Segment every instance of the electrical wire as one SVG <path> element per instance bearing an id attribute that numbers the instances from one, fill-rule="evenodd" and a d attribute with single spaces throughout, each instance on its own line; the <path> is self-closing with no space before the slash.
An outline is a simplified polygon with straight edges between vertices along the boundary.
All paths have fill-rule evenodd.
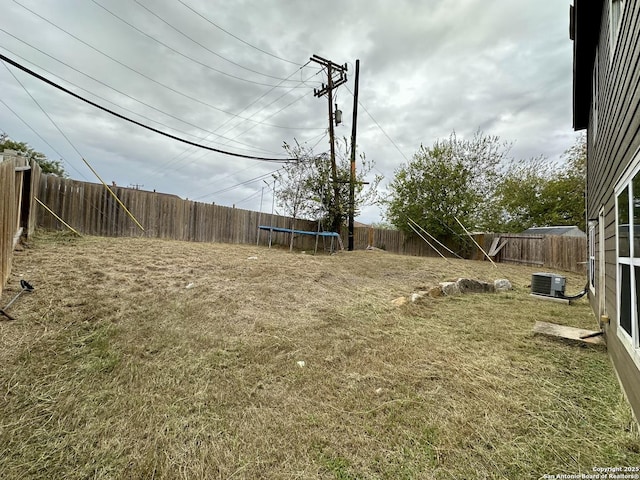
<path id="1" fill-rule="evenodd" d="M 26 87 L 11 71 L 4 61 L 3 64 L 8 71 L 39 108 L 42 112 L 62 135 L 77 153 L 82 157 L 78 149 L 64 133 L 53 119 L 48 114 L 36 99 L 31 94 Z M 3 101 L 0 99 L 1 102 L 20 120 L 59 155 L 61 159 L 65 161 L 70 166 L 82 177 L 88 182 L 89 181 L 85 175 L 80 171 L 54 148 L 23 119 Z M 104 210 L 96 206 L 93 202 L 89 200 L 89 205 L 104 217 L 105 215 Z M 116 225 L 114 217 L 110 220 L 114 226 Z M 67 194 L 62 191 L 63 196 Z M 83 157 L 83 161 L 86 163 Z"/>
<path id="2" fill-rule="evenodd" d="M 390 136 L 386 132 L 362 103 L 358 99 L 358 104 L 367 114 L 380 130 L 387 138 L 393 145 L 396 149 L 409 164 L 409 160 Z M 350 94 L 355 97 L 353 93 L 346 84 L 345 87 Z"/>
<path id="3" fill-rule="evenodd" d="M 163 164 L 163 166 L 151 173 L 156 173 L 163 169 L 172 164 L 177 163 L 178 159 L 190 150 L 191 152 L 178 161 L 182 162 L 195 153 L 195 149 L 191 149 L 191 147 L 187 147 L 185 150 L 168 161 Z M 266 96 L 275 89 L 272 88 L 250 103 L 239 112 L 238 115 L 242 113 Z M 268 107 L 287 94 L 293 90 L 290 89 L 274 101 L 262 107 L 247 118 L 251 119 L 256 114 Z M 212 133 L 216 132 L 230 122 L 234 120 L 234 118 L 228 118 L 227 120 L 217 127 Z M 290 74 L 287 78 L 291 77 L 300 70 L 310 63 L 310 60 L 306 64 L 300 67 Z M 236 137 L 230 138 L 226 143 L 231 141 L 242 144 L 243 143 L 234 139 L 240 135 L 236 135 Z M 194 161 L 199 159 L 206 155 L 206 152 L 203 152 L 201 156 L 194 160 Z M 227 132 L 224 132 L 218 136 L 225 138 L 227 138 L 222 135 Z M 232 128 L 227 131 L 231 131 L 235 126 Z M 312 77 L 311 75 L 307 80 Z M 194 162 L 192 161 L 189 165 Z M 316 73 L 314 76 L 318 74 Z M 297 128 L 300 129 L 301 127 Z"/>
<path id="4" fill-rule="evenodd" d="M 144 74 L 109 55 L 61 27 L 52 21 L 41 15 L 17 1 L 18 0 L 12 0 L 17 4 L 35 16 L 68 35 L 84 45 L 103 55 L 122 66 L 142 76 L 155 83 L 194 100 L 198 102 L 198 100 L 174 89 Z M 235 79 L 249 83 L 263 86 L 272 87 L 273 85 L 247 79 L 220 71 L 217 72 Z"/>
<path id="5" fill-rule="evenodd" d="M 228 174 L 215 181 L 215 183 L 219 183 L 228 178 L 243 172 L 250 169 L 254 168 L 254 165 L 250 165 L 245 168 Z M 319 135 L 318 141 L 311 147 L 312 151 L 323 139 L 327 137 L 328 133 L 326 131 Z M 206 194 L 199 197 L 196 197 L 196 199 L 205 197 L 211 194 Z M 317 137 L 313 137 L 308 141 L 313 141 Z M 280 170 L 279 168 L 276 172 Z M 270 186 L 271 190 L 274 190 L 271 188 Z M 270 172 L 273 173 L 275 172 Z"/>
<path id="6" fill-rule="evenodd" d="M 313 150 L 321 141 L 327 137 L 328 133 L 328 131 L 325 131 L 320 137 L 318 141 L 311 147 L 311 150 Z"/>
<path id="7" fill-rule="evenodd" d="M 257 114 L 269 107 L 290 93 L 294 89 L 290 89 L 274 100 L 268 104 L 262 107 L 248 117 L 250 120 Z M 281 109 L 261 120 L 263 122 L 268 119 L 279 113 L 293 104 L 307 96 L 305 94 Z M 240 122 L 234 126 L 230 129 L 223 132 L 223 134 L 226 134 L 235 128 L 236 128 L 243 122 Z M 248 129 L 231 138 L 234 140 L 254 127 Z M 304 82 L 305 82 L 322 72 L 320 70 L 307 78 Z M 310 130 L 312 129 L 317 130 L 325 130 L 325 127 L 321 127 L 319 128 L 304 128 Z M 232 119 L 229 119 L 230 122 Z"/>
<path id="8" fill-rule="evenodd" d="M 234 189 L 251 183 L 260 180 L 269 176 L 283 169 L 283 167 L 278 168 L 265 174 L 263 174 L 253 178 L 231 186 L 223 188 L 223 189 L 194 198 L 194 200 L 200 199 L 206 197 L 226 193 Z"/>
<path id="9" fill-rule="evenodd" d="M 262 192 L 262 190 L 258 190 L 258 191 L 253 193 L 247 197 L 241 200 L 234 203 L 236 206 L 240 204 L 248 201 L 258 197 Z"/>
<path id="10" fill-rule="evenodd" d="M 18 78 L 8 67 L 5 62 L 12 63 L 11 60 L 4 58 L 4 56 L 0 54 L 0 59 L 4 61 L 3 64 L 5 67 L 13 77 L 20 85 L 42 112 L 50 121 L 59 132 L 63 136 L 76 152 L 82 159 L 83 156 L 71 141 L 65 134 L 51 117 L 44 109 L 40 104 L 33 96 L 25 86 Z"/>
<path id="11" fill-rule="evenodd" d="M 255 49 L 263 53 L 272 57 L 283 61 L 289 63 L 300 66 L 299 62 L 295 62 L 278 56 L 249 43 L 241 38 L 226 30 L 215 23 L 211 20 L 188 5 L 182 0 L 178 0 L 179 4 L 180 3 L 197 15 L 210 24 L 239 41 L 250 47 Z"/>
<path id="12" fill-rule="evenodd" d="M 219 54 L 191 37 L 176 27 L 168 21 L 137 0 L 133 0 L 137 4 L 166 25 L 181 35 L 210 53 L 219 58 L 245 70 L 270 78 L 282 81 L 285 80 L 280 77 L 264 73 L 242 65 Z M 218 70 L 193 59 L 190 57 L 181 53 L 152 36 L 142 31 L 106 8 L 98 3 L 97 0 L 90 0 L 126 24 L 138 31 L 144 35 L 174 51 L 179 54 L 204 66 L 211 69 L 227 75 L 227 73 L 218 71 Z M 303 86 L 293 88 L 305 88 Z"/>
<path id="13" fill-rule="evenodd" d="M 65 88 L 12 60 L 0 53 L 0 59 L 44 82 L 86 103 L 121 119 L 139 126 L 153 132 L 183 143 L 226 155 L 242 158 L 246 158 L 254 160 L 273 162 L 289 162 L 294 159 L 282 159 L 253 156 L 231 152 L 196 143 L 159 130 L 118 113 L 89 100 Z"/>
<path id="14" fill-rule="evenodd" d="M 264 120 L 268 119 L 283 111 L 299 101 L 307 97 L 306 93 L 296 98 L 288 104 L 281 108 L 275 112 L 267 116 Z M 256 127 L 256 123 L 254 125 L 232 137 L 233 140 L 246 133 Z M 227 133 L 232 130 L 228 130 L 228 131 L 224 133 Z"/>
<path id="15" fill-rule="evenodd" d="M 0 31 L 10 36 L 20 42 L 26 45 L 48 57 L 87 77 L 133 100 L 159 112 L 202 130 L 209 131 L 199 126 L 186 121 L 169 113 L 165 112 L 134 97 L 114 88 L 107 84 L 83 72 L 40 49 L 17 37 L 4 29 L 0 28 Z M 291 130 L 304 129 L 309 129 L 305 127 L 294 127 L 270 124 L 249 119 L 249 121 L 275 128 Z M 196 100 L 204 105 L 231 116 L 238 118 L 246 119 L 246 118 L 225 110 L 220 109 L 212 105 Z M 7 48 L 3 47 L 6 50 L 19 57 L 19 55 L 17 55 Z M 166 87 L 170 89 L 172 87 Z"/>
<path id="16" fill-rule="evenodd" d="M 74 170 L 83 178 L 88 182 L 88 178 L 70 162 L 54 147 L 43 137 L 13 109 L 3 100 L 0 97 L 0 102 L 24 124 L 28 128 L 56 154 L 62 160 Z M 8 68 L 3 61 L 3 65 L 8 69 Z"/>
<path id="17" fill-rule="evenodd" d="M 277 153 L 252 145 L 220 135 L 212 131 L 169 113 L 155 107 L 113 87 L 81 71 L 66 63 L 59 60 L 45 52 L 23 41 L 27 45 L 54 60 L 104 86 L 136 102 L 183 123 L 218 137 L 226 141 L 225 143 L 212 141 L 212 143 L 217 143 L 221 145 L 226 145 L 230 141 L 247 147 L 250 149 L 260 151 L 277 155 Z M 29 62 L 46 72 L 63 80 L 69 84 L 94 96 L 117 106 L 122 109 L 171 129 L 188 135 L 197 138 L 201 138 L 196 136 L 182 131 L 174 127 L 170 127 L 163 123 L 131 110 L 92 92 L 32 62 Z M 11 50 L 4 47 L 4 49 L 24 61 L 28 61 Z M 0 32 L 9 33 L 0 28 Z"/>
<path id="18" fill-rule="evenodd" d="M 185 98 L 187 98 L 195 102 L 206 106 L 215 110 L 230 115 L 237 116 L 233 113 L 222 109 L 200 99 L 187 94 L 161 82 L 143 73 L 107 54 L 79 38 L 33 11 L 22 5 L 15 0 L 12 0 L 16 3 L 43 20 L 93 50 L 125 68 L 162 87 Z M 278 128 L 289 128 L 273 125 L 269 125 Z M 266 86 L 273 87 L 273 85 L 267 84 L 260 84 Z"/>
<path id="19" fill-rule="evenodd" d="M 42 53 L 64 65 L 100 84 L 117 92 L 145 106 L 193 127 L 217 136 L 227 141 L 225 143 L 213 141 L 211 143 L 217 143 L 221 145 L 226 145 L 231 141 L 249 148 L 245 149 L 240 148 L 240 150 L 255 151 L 261 151 L 276 155 L 279 153 L 274 152 L 220 135 L 171 114 L 163 111 L 154 107 L 112 87 L 97 79 L 86 74 L 63 62 L 62 62 L 39 50 Z M 202 138 L 166 124 L 146 116 L 114 102 L 84 88 L 38 65 L 34 64 L 40 69 L 89 94 L 144 119 L 155 123 L 169 129 L 200 140 L 204 140 L 209 136 Z M 27 60 L 8 49 L 3 48 L 22 60 L 27 61 Z M 0 31 L 5 31 L 0 28 Z"/>

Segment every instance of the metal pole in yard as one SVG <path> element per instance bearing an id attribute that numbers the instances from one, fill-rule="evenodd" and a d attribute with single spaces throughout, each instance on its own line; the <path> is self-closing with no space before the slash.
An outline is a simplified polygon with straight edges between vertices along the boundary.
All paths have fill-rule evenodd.
<path id="1" fill-rule="evenodd" d="M 258 218 L 257 240 L 256 245 L 259 245 L 260 229 L 260 224 L 262 209 L 263 203 L 264 187 L 262 187 L 261 192 L 260 208 Z"/>
<path id="2" fill-rule="evenodd" d="M 271 217 L 270 226 L 273 227 L 273 220 L 275 203 L 276 189 L 276 180 L 274 177 L 274 184 L 272 194 L 272 204 Z M 269 247 L 271 247 L 272 239 L 272 234 L 273 230 L 271 228 L 269 235 Z"/>

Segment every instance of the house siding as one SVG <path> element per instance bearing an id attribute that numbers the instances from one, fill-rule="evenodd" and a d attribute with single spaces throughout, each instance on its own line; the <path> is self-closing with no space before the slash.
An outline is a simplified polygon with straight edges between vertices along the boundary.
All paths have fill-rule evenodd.
<path id="1" fill-rule="evenodd" d="M 610 0 L 605 0 L 602 11 L 600 32 L 597 52 L 598 70 L 598 102 L 596 128 L 594 132 L 594 114 L 593 99 L 591 104 L 587 140 L 588 159 L 587 164 L 587 219 L 597 219 L 600 209 L 604 206 L 604 238 L 599 238 L 596 231 L 596 257 L 600 254 L 600 243 L 604 241 L 605 259 L 605 312 L 599 312 L 599 300 L 592 295 L 590 299 L 594 311 L 598 316 L 602 313 L 608 314 L 611 323 L 604 325 L 608 348 L 619 378 L 637 419 L 640 419 L 640 371 L 617 336 L 617 262 L 615 221 L 616 217 L 614 188 L 621 177 L 626 171 L 640 146 L 640 43 L 637 39 L 640 28 L 640 2 L 626 2 L 614 52 L 610 47 Z M 596 269 L 600 260 L 596 258 Z"/>

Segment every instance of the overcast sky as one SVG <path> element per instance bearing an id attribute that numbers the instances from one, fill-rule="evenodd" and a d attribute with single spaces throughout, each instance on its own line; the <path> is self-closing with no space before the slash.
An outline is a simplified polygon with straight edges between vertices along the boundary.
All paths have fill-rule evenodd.
<path id="1" fill-rule="evenodd" d="M 398 167 L 412 157 L 422 143 L 427 146 L 453 132 L 466 138 L 478 130 L 514 142 L 512 155 L 518 159 L 545 156 L 556 160 L 576 139 L 571 124 L 572 44 L 568 37 L 569 0 L 459 0 L 330 1 L 316 2 L 251 0 L 227 2 L 203 0 L 0 0 L 0 53 L 84 97 L 154 128 L 223 150 L 260 157 L 284 158 L 282 143 L 305 142 L 319 153 L 328 149 L 326 98 L 315 98 L 312 90 L 327 78 L 316 63 L 307 63 L 313 53 L 348 67 L 348 83 L 337 90 L 337 103 L 345 115 L 335 134 L 350 137 L 354 64 L 360 58 L 360 101 L 363 106 L 358 115 L 358 147 L 384 176 L 381 193 Z M 73 179 L 98 181 L 80 159 L 84 156 L 105 180 L 123 186 L 134 185 L 208 202 L 259 211 L 261 190 L 264 185 L 263 211 L 271 210 L 271 192 L 263 183 L 281 164 L 237 158 L 190 147 L 128 123 L 77 100 L 12 67 L 0 66 L 0 130 L 55 159 L 63 157 L 65 169 Z M 380 207 L 364 208 L 359 220 L 366 223 L 382 220 Z M 59 128 L 55 127 L 29 95 L 35 99 Z"/>

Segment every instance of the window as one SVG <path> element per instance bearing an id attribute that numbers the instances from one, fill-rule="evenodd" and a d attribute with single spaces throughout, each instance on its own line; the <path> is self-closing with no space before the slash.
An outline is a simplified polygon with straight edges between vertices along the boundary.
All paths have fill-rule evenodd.
<path id="1" fill-rule="evenodd" d="M 613 59 L 613 53 L 615 50 L 616 45 L 620 29 L 621 21 L 624 8 L 625 0 L 610 0 L 610 45 L 611 59 Z"/>
<path id="2" fill-rule="evenodd" d="M 598 225 L 598 221 L 590 221 L 588 227 L 588 265 L 589 285 L 592 293 L 595 293 L 596 285 L 596 274 L 595 270 L 596 262 L 595 235 Z"/>
<path id="3" fill-rule="evenodd" d="M 617 317 L 618 321 L 618 335 L 640 369 L 640 223 L 640 162 L 635 160 L 636 167 L 630 174 L 625 176 L 616 189 L 616 227 L 617 231 L 618 311 Z"/>

